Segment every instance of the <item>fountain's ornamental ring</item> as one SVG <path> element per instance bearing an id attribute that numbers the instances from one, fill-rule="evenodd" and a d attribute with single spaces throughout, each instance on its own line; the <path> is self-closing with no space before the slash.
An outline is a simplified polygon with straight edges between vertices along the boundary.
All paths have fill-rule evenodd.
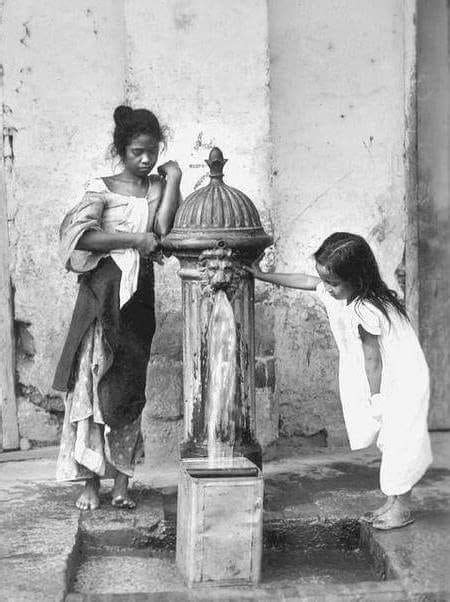
<path id="1" fill-rule="evenodd" d="M 258 255 L 268 246 L 272 243 L 272 239 L 263 229 L 257 209 L 249 198 L 241 191 L 228 185 L 223 182 L 223 169 L 226 162 L 220 149 L 215 147 L 211 151 L 206 162 L 210 169 L 210 183 L 189 195 L 178 209 L 172 230 L 163 242 L 163 246 L 167 251 L 186 253 L 192 252 L 197 253 L 207 249 L 213 249 L 219 247 L 240 250 L 251 258 Z"/>

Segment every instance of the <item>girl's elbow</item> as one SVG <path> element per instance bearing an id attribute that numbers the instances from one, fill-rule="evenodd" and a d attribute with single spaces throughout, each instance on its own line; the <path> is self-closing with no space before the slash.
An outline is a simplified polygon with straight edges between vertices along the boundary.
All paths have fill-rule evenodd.
<path id="1" fill-rule="evenodd" d="M 95 242 L 96 242 L 91 235 L 91 230 L 83 234 L 79 239 L 75 247 L 75 250 L 89 251 L 92 252 L 97 250 Z"/>

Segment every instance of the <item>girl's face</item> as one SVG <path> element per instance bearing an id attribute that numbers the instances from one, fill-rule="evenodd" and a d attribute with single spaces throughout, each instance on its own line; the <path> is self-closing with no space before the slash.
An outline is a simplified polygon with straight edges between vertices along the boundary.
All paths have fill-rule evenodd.
<path id="1" fill-rule="evenodd" d="M 147 176 L 151 171 L 155 165 L 158 158 L 159 150 L 159 142 L 151 136 L 147 134 L 141 134 L 132 138 L 131 142 L 126 146 L 123 161 L 125 167 L 131 174 L 143 177 Z"/>
<path id="2" fill-rule="evenodd" d="M 334 298 L 338 300 L 345 300 L 349 301 L 352 299 L 354 292 L 354 287 L 349 283 L 341 279 L 337 276 L 329 271 L 326 267 L 316 262 L 316 269 L 319 276 L 325 286 L 326 291 Z"/>

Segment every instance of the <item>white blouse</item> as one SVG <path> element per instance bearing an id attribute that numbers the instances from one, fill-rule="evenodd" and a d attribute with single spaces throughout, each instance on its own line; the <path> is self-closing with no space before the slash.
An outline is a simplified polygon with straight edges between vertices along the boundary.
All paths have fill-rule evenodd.
<path id="1" fill-rule="evenodd" d="M 65 217 L 60 229 L 61 251 L 66 269 L 79 273 L 90 271 L 96 267 L 101 258 L 110 256 L 120 269 L 122 274 L 120 286 L 120 308 L 128 301 L 137 289 L 139 270 L 139 252 L 135 249 L 119 249 L 104 253 L 76 249 L 79 240 L 86 231 L 93 230 L 99 230 L 110 233 L 119 232 L 127 232 L 134 233 L 152 231 L 157 210 L 162 196 L 163 184 L 160 177 L 152 175 L 149 179 L 149 187 L 146 197 L 126 196 L 110 191 L 102 178 L 91 179 L 86 183 L 83 198 Z"/>

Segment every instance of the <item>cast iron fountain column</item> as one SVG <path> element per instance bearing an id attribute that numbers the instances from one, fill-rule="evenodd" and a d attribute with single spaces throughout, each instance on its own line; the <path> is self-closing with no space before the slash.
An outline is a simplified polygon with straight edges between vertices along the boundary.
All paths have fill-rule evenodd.
<path id="1" fill-rule="evenodd" d="M 254 343 L 254 280 L 242 267 L 253 262 L 272 241 L 262 228 L 258 212 L 249 198 L 240 191 L 223 183 L 223 167 L 226 161 L 218 148 L 213 148 L 206 162 L 210 169 L 210 183 L 187 197 L 178 210 L 173 229 L 164 242 L 164 247 L 179 259 L 181 266 L 179 274 L 182 280 L 183 334 L 184 439 L 180 449 L 182 458 L 208 456 L 208 420 L 209 414 L 208 383 L 211 367 L 208 363 L 208 335 L 212 310 L 219 291 L 224 291 L 232 309 L 236 334 L 235 383 L 233 406 L 221 422 L 218 437 L 223 444 L 231 447 L 233 456 L 245 456 L 261 468 L 261 448 L 256 439 L 255 426 Z"/>

